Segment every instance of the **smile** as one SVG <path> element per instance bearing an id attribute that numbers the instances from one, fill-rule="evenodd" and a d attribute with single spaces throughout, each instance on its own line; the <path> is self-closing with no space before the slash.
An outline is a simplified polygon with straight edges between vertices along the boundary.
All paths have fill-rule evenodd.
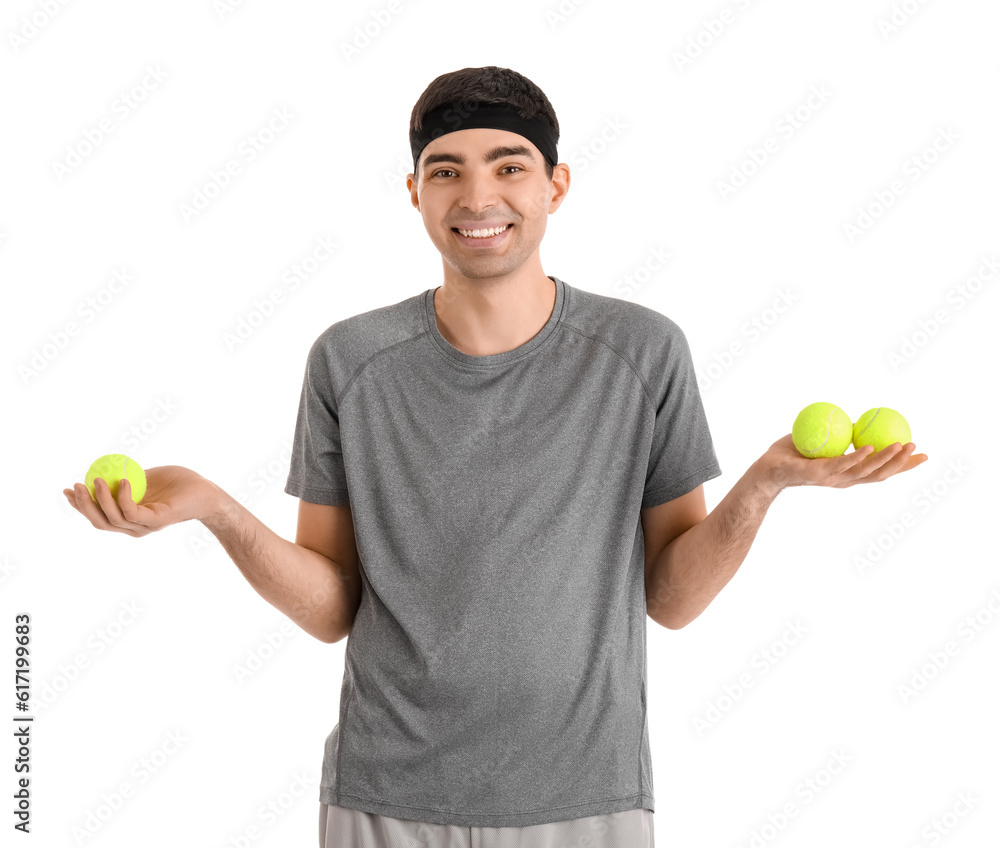
<path id="1" fill-rule="evenodd" d="M 462 244 L 473 249 L 494 247 L 506 241 L 509 231 L 513 225 L 508 224 L 501 227 L 471 230 L 454 228 L 451 229 Z"/>
<path id="2" fill-rule="evenodd" d="M 457 231 L 463 236 L 470 238 L 485 238 L 492 237 L 501 233 L 508 229 L 510 224 L 501 227 L 485 229 L 476 229 L 472 230 L 458 229 Z"/>

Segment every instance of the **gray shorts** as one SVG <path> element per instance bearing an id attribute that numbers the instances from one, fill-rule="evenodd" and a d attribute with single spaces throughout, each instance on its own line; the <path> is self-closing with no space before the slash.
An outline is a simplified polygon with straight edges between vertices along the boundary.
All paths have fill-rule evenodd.
<path id="1" fill-rule="evenodd" d="M 617 813 L 523 827 L 471 827 L 425 823 L 388 817 L 320 803 L 319 828 L 319 848 L 545 848 L 586 846 L 590 848 L 654 848 L 653 813 L 647 809 L 635 809 Z"/>

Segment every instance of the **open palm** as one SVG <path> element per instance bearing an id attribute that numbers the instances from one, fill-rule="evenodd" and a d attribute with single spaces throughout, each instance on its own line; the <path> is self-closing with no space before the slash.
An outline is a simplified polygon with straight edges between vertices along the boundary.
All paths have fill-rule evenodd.
<path id="1" fill-rule="evenodd" d="M 857 484 L 879 482 L 899 473 L 911 470 L 927 460 L 927 455 L 914 453 L 916 444 L 910 442 L 904 445 L 896 443 L 876 452 L 870 446 L 857 450 L 850 451 L 838 457 L 822 458 L 807 458 L 798 453 L 790 433 L 772 444 L 763 457 L 768 467 L 772 469 L 773 478 L 783 486 L 818 485 L 839 488 L 846 488 Z"/>
<path id="2" fill-rule="evenodd" d="M 62 490 L 68 501 L 98 529 L 121 532 L 138 537 L 186 520 L 200 518 L 210 514 L 217 502 L 219 491 L 215 484 L 188 468 L 174 465 L 146 468 L 147 489 L 141 503 L 136 505 L 131 497 L 131 487 L 127 480 L 122 483 L 117 499 L 113 498 L 105 482 L 99 478 L 95 482 L 96 504 L 90 495 L 84 483 L 77 483 L 70 489 Z"/>

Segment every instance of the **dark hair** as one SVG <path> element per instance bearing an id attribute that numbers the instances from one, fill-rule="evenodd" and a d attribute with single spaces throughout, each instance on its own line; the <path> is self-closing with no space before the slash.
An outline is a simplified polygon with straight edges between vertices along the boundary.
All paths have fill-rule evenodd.
<path id="1" fill-rule="evenodd" d="M 514 108 L 521 118 L 528 119 L 539 117 L 553 127 L 557 142 L 559 135 L 559 125 L 554 109 L 543 91 L 529 79 L 510 69 L 494 66 L 487 66 L 478 68 L 467 68 L 443 74 L 432 81 L 420 96 L 413 108 L 410 119 L 410 132 L 419 131 L 422 127 L 424 115 L 439 107 L 450 106 L 456 107 L 474 101 L 486 104 L 508 105 Z M 545 160 L 545 168 L 548 179 L 552 179 L 554 167 Z"/>

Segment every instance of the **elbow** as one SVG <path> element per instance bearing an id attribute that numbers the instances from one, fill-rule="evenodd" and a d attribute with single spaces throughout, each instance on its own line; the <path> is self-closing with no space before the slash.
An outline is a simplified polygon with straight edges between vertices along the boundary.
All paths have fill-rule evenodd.
<path id="1" fill-rule="evenodd" d="M 662 614 L 654 617 L 651 613 L 650 616 L 656 623 L 665 628 L 671 630 L 679 630 L 685 627 L 693 621 L 698 616 L 681 617 L 675 613 L 673 614 Z"/>
<path id="2" fill-rule="evenodd" d="M 321 640 L 328 644 L 334 644 L 345 639 L 349 636 L 350 630 L 340 631 L 327 638 Z"/>
<path id="3" fill-rule="evenodd" d="M 349 635 L 350 629 L 345 630 L 341 629 L 334 630 L 330 629 L 313 631 L 308 631 L 313 637 L 326 644 L 334 644 L 344 639 Z"/>
<path id="4" fill-rule="evenodd" d="M 669 630 L 679 630 L 691 622 L 691 617 L 682 618 L 679 614 L 674 591 L 668 592 L 666 598 L 653 596 L 647 588 L 646 599 L 646 607 L 648 616 L 659 625 Z"/>
<path id="5" fill-rule="evenodd" d="M 351 610 L 347 615 L 339 616 L 325 617 L 324 626 L 319 632 L 311 634 L 326 644 L 334 644 L 348 637 L 352 629 L 359 607 L 358 599 L 351 605 Z"/>

